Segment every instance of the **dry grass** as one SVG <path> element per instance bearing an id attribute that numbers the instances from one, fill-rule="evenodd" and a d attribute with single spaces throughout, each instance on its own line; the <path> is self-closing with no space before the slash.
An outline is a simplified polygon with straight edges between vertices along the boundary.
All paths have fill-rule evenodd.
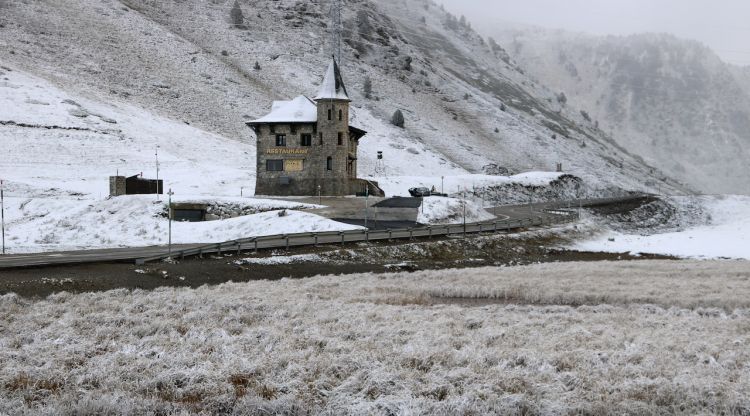
<path id="1" fill-rule="evenodd" d="M 166 288 L 150 292 L 118 290 L 104 293 L 58 294 L 43 300 L 26 300 L 10 294 L 0 300 L 0 414 L 310 414 L 710 414 L 747 415 L 750 411 L 750 299 L 750 264 L 739 262 L 641 262 L 633 263 L 573 263 L 502 269 L 450 270 L 409 274 L 330 276 L 311 279 L 224 285 L 193 290 Z M 480 299 L 475 303 L 434 304 L 443 297 Z"/>

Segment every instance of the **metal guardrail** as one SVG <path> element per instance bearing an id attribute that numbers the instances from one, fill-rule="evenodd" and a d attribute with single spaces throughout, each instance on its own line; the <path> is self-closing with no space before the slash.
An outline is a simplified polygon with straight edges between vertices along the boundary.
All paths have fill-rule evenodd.
<path id="1" fill-rule="evenodd" d="M 579 212 L 557 208 L 544 210 L 548 217 L 539 216 L 522 219 L 477 223 L 442 225 L 400 229 L 374 230 L 357 230 L 284 234 L 253 237 L 206 245 L 188 249 L 178 250 L 168 253 L 136 259 L 135 264 L 141 265 L 147 262 L 162 260 L 176 257 L 183 258 L 191 256 L 201 256 L 205 254 L 220 254 L 226 252 L 235 252 L 239 254 L 243 251 L 252 251 L 256 252 L 261 249 L 285 248 L 305 246 L 317 246 L 321 244 L 339 244 L 343 246 L 347 243 L 378 241 L 401 239 L 428 238 L 444 236 L 504 232 L 522 228 L 572 222 L 579 220 Z"/>

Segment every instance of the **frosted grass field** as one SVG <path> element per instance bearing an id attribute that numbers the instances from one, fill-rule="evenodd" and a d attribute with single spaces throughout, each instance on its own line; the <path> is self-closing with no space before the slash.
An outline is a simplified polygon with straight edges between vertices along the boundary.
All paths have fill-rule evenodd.
<path id="1" fill-rule="evenodd" d="M 54 295 L 44 300 L 30 300 L 11 295 L 0 296 L 0 414 L 593 414 L 747 414 L 750 410 L 750 268 L 747 262 L 654 262 L 546 264 L 526 267 L 436 271 L 407 274 L 329 276 L 301 280 L 263 281 L 198 288 Z"/>

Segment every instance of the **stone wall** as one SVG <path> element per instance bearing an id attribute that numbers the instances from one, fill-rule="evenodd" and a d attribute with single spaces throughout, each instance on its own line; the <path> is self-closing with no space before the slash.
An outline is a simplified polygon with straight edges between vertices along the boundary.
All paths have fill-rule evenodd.
<path id="1" fill-rule="evenodd" d="M 110 196 L 117 196 L 126 195 L 126 176 L 109 176 L 109 187 L 110 191 L 109 192 Z"/>

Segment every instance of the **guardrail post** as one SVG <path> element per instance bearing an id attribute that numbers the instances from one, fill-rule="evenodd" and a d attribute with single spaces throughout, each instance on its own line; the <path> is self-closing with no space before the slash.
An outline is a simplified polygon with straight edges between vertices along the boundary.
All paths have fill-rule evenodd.
<path id="1" fill-rule="evenodd" d="M 365 237 L 365 241 L 368 242 L 369 242 L 369 229 L 367 229 L 364 231 Z"/>
<path id="2" fill-rule="evenodd" d="M 184 260 L 185 256 L 185 252 L 183 251 L 181 251 L 180 254 L 180 259 L 183 260 Z"/>
<path id="3" fill-rule="evenodd" d="M 498 230 L 498 222 L 496 221 L 495 220 L 494 225 L 494 226 L 493 230 L 496 234 Z"/>
<path id="4" fill-rule="evenodd" d="M 428 228 L 429 236 L 429 237 L 427 238 L 432 239 L 432 232 L 433 234 L 432 227 L 430 226 L 426 227 Z"/>
<path id="5" fill-rule="evenodd" d="M 239 256 L 241 253 L 241 245 L 238 241 L 237 246 L 237 255 Z"/>
<path id="6" fill-rule="evenodd" d="M 483 231 L 483 225 L 481 222 L 479 225 L 479 234 L 481 235 Z"/>
<path id="7" fill-rule="evenodd" d="M 413 229 L 411 228 L 408 229 L 409 233 L 409 239 L 412 240 L 413 240 Z"/>
<path id="8" fill-rule="evenodd" d="M 201 248 L 199 248 L 198 258 L 199 256 L 199 258 L 203 258 L 203 249 Z"/>
<path id="9" fill-rule="evenodd" d="M 217 246 L 217 255 L 220 256 L 221 256 L 222 253 L 221 246 L 222 248 L 221 243 L 218 243 Z"/>
<path id="10" fill-rule="evenodd" d="M 254 253 L 257 254 L 258 252 L 258 241 L 257 237 L 253 239 L 254 245 Z"/>
<path id="11" fill-rule="evenodd" d="M 343 231 L 340 232 L 341 238 L 341 243 L 342 247 L 344 247 L 345 239 L 345 235 Z"/>
<path id="12" fill-rule="evenodd" d="M 388 238 L 389 242 L 392 241 L 392 230 L 390 229 L 388 229 L 388 236 L 389 236 Z"/>
<path id="13" fill-rule="evenodd" d="M 285 234 L 283 237 L 284 239 L 285 237 L 285 250 L 288 251 L 289 251 L 289 236 Z"/>
<path id="14" fill-rule="evenodd" d="M 318 237 L 317 233 L 313 233 L 314 241 L 314 247 L 317 247 L 318 245 Z"/>

